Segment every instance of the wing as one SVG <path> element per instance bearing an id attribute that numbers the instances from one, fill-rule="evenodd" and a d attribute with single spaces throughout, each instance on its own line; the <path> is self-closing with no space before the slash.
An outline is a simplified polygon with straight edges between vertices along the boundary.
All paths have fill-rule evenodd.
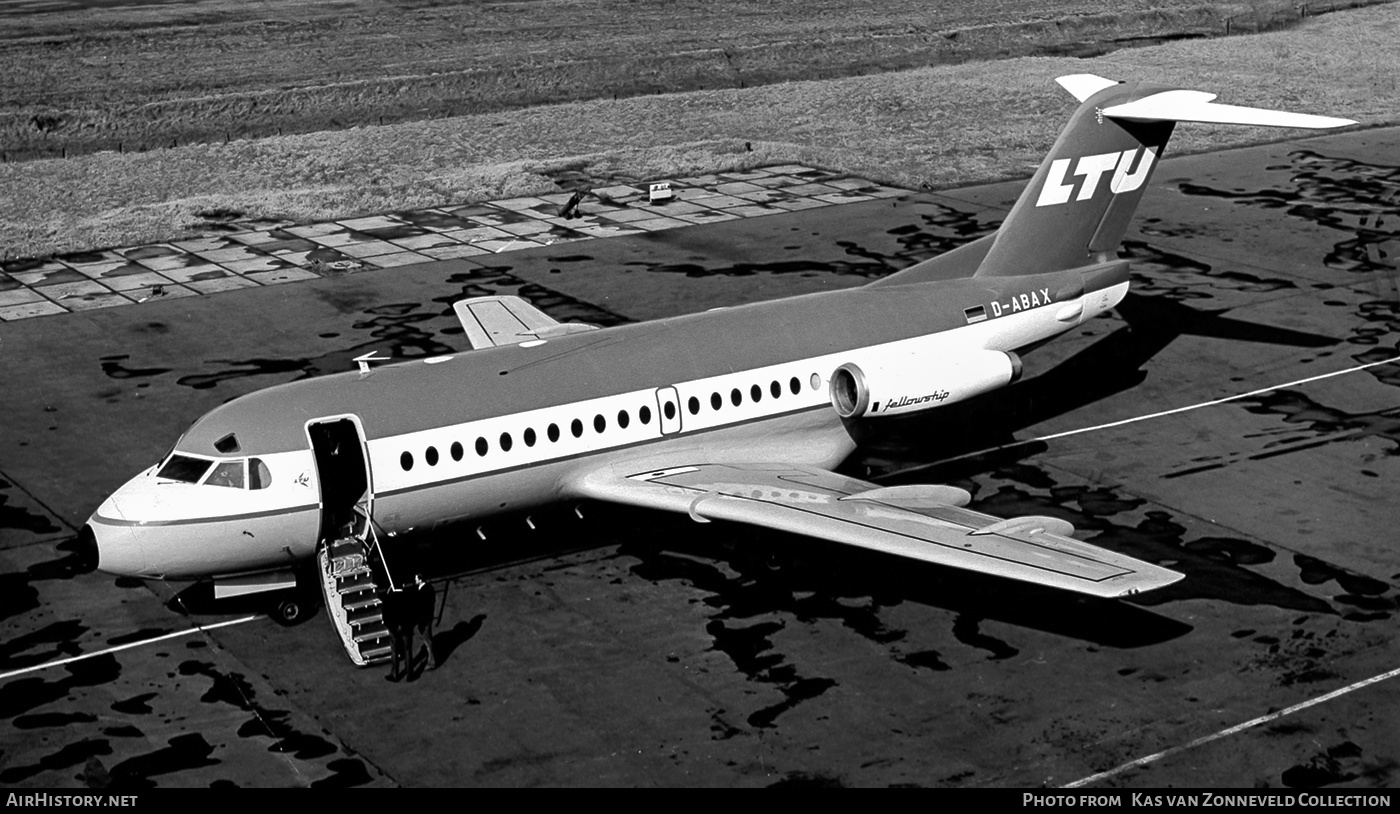
<path id="1" fill-rule="evenodd" d="M 971 500 L 967 491 L 947 486 L 881 487 L 824 470 L 785 466 L 744 466 L 709 464 L 635 473 L 622 471 L 596 472 L 572 484 L 575 496 L 688 514 L 699 523 L 715 519 L 746 523 L 848 544 L 931 563 L 971 570 L 1102 597 L 1121 597 L 1171 584 L 1185 575 L 1070 538 L 1074 528 L 1067 521 L 1046 517 L 1022 517 L 1003 520 L 963 508 Z"/>
<path id="2" fill-rule="evenodd" d="M 453 307 L 473 349 L 534 341 L 570 333 L 595 329 L 598 327 L 582 323 L 561 323 L 518 296 L 498 295 L 473 298 L 456 302 Z"/>

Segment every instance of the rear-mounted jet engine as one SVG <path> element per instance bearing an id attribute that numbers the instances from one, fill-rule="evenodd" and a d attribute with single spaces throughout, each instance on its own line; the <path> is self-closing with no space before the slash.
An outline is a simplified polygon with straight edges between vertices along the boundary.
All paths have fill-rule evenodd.
<path id="1" fill-rule="evenodd" d="M 956 402 L 1005 386 L 1019 379 L 1022 371 L 1021 359 L 1013 352 L 983 350 L 940 361 L 930 362 L 926 358 L 913 354 L 899 359 L 861 365 L 846 363 L 836 369 L 830 379 L 830 398 L 835 409 L 842 418 L 878 417 L 913 413 Z"/>

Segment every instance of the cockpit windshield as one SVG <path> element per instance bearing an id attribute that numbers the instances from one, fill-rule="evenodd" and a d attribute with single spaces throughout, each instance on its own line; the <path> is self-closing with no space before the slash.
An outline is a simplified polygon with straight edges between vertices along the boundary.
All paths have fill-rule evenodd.
<path id="1" fill-rule="evenodd" d="M 211 485 L 238 488 L 243 488 L 245 479 L 244 474 L 245 461 L 239 460 L 219 463 L 209 475 L 204 484 Z"/>
<path id="2" fill-rule="evenodd" d="M 272 479 L 269 467 L 259 458 L 216 460 L 197 458 L 176 453 L 171 455 L 156 473 L 157 477 L 187 483 L 241 489 L 258 490 L 268 488 Z"/>
<path id="3" fill-rule="evenodd" d="M 157 473 L 157 477 L 188 483 L 197 483 L 214 462 L 207 460 L 174 454 Z"/>

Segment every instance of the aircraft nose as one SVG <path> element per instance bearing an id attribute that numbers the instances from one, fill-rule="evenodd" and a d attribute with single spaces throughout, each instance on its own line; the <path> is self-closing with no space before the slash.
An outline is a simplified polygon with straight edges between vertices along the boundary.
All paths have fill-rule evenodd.
<path id="1" fill-rule="evenodd" d="M 79 546 L 83 545 L 83 538 L 90 536 L 92 549 L 96 555 L 97 570 L 117 576 L 142 576 L 150 571 L 150 565 L 144 549 L 131 526 L 127 523 L 115 496 L 109 498 L 89 520 L 80 536 Z"/>

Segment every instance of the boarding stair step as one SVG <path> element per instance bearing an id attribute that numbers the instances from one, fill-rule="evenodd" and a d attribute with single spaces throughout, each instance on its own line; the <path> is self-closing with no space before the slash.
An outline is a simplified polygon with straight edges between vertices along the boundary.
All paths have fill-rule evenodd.
<path id="1" fill-rule="evenodd" d="M 362 605 L 354 608 L 346 607 L 347 619 L 353 625 L 364 626 L 383 621 L 382 603 L 376 602 L 372 604 Z"/>
<path id="2" fill-rule="evenodd" d="M 368 647 L 361 646 L 359 651 L 362 659 L 368 664 L 388 660 L 392 655 L 392 644 L 384 644 L 366 648 Z"/>
<path id="3" fill-rule="evenodd" d="M 381 605 L 382 603 L 379 597 L 372 593 L 360 592 L 353 597 L 345 599 L 342 603 L 342 609 L 347 612 L 359 611 L 364 608 Z"/>
<path id="4" fill-rule="evenodd" d="M 386 639 L 390 636 L 390 632 L 387 627 L 382 624 L 377 624 L 358 629 L 353 638 L 355 642 L 360 643 L 382 639 Z"/>

